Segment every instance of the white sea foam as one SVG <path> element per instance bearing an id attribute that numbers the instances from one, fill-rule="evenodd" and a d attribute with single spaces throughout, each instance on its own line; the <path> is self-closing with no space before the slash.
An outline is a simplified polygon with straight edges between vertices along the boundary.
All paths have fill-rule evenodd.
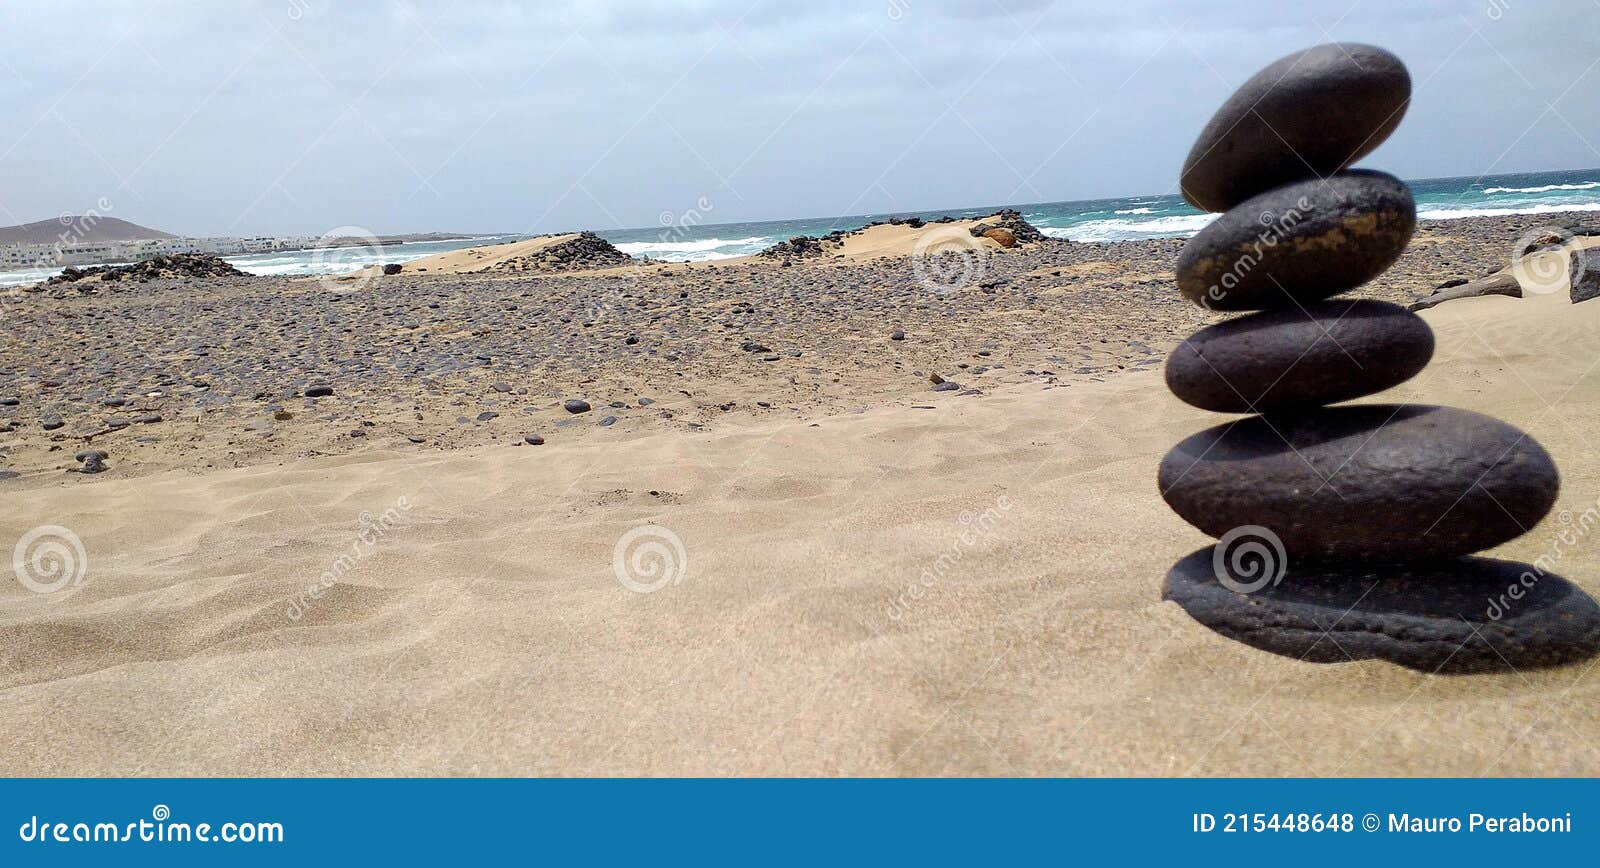
<path id="1" fill-rule="evenodd" d="M 1483 190 L 1484 194 L 1519 193 L 1525 194 L 1550 192 L 1560 190 L 1576 191 L 1600 188 L 1600 181 L 1586 181 L 1575 184 L 1554 184 L 1531 187 L 1490 187 Z"/>
<path id="2" fill-rule="evenodd" d="M 1555 204 L 1492 208 L 1483 208 L 1471 207 L 1455 209 L 1429 209 L 1419 211 L 1417 215 L 1420 219 L 1435 220 L 1446 220 L 1473 217 L 1485 217 L 1552 213 L 1586 211 L 1600 211 L 1600 203 L 1586 203 L 1582 204 Z"/>
<path id="3" fill-rule="evenodd" d="M 619 250 L 632 256 L 669 261 L 706 261 L 733 258 L 752 254 L 776 242 L 776 238 L 768 236 L 752 236 L 738 239 L 713 238 L 681 241 L 664 241 L 656 240 L 620 243 L 616 245 Z"/>
<path id="4" fill-rule="evenodd" d="M 1146 207 L 1137 207 L 1135 208 L 1115 210 L 1114 213 L 1119 214 L 1149 214 L 1153 213 L 1153 209 Z"/>
<path id="5" fill-rule="evenodd" d="M 1116 218 L 1088 221 L 1067 227 L 1042 227 L 1041 231 L 1048 236 L 1076 241 L 1102 242 L 1157 238 L 1182 237 L 1194 234 L 1215 219 L 1219 215 L 1208 214 L 1170 215 L 1143 220 L 1124 218 Z"/>

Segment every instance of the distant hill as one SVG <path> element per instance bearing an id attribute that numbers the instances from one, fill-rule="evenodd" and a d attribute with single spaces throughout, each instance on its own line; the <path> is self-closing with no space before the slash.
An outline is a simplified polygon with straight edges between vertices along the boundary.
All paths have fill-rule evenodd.
<path id="1" fill-rule="evenodd" d="M 171 234 L 148 228 L 118 218 L 68 215 L 59 218 L 0 228 L 0 246 L 19 244 L 53 244 L 59 241 L 78 243 L 165 239 L 177 237 Z"/>

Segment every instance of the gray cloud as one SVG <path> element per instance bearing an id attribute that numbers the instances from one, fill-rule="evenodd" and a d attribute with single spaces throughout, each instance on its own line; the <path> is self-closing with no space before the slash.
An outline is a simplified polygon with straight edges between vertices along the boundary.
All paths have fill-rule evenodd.
<path id="1" fill-rule="evenodd" d="M 14 4 L 0 38 L 0 97 L 10 112 L 0 135 L 0 221 L 27 221 L 112 202 L 115 215 L 184 233 L 314 233 L 348 223 L 378 230 L 526 230 L 653 225 L 659 212 L 687 210 L 705 195 L 715 222 L 1057 200 L 1169 191 L 1194 133 L 1234 85 L 1279 54 L 1331 38 L 1376 42 L 1402 54 L 1418 84 L 1407 123 L 1368 162 L 1410 178 L 1600 165 L 1600 105 L 1588 97 L 1600 80 L 1600 11 L 1590 3 L 1501 0 L 1276 4 L 1249 2 L 1081 3 L 1005 0 L 772 3 L 585 3 L 533 8 L 517 4 L 268 0 L 245 6 L 181 1 L 153 10 L 119 3 Z"/>

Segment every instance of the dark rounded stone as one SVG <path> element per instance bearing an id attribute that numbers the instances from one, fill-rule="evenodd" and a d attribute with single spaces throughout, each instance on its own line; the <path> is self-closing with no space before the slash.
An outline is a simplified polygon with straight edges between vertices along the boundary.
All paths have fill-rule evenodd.
<path id="1" fill-rule="evenodd" d="M 599 421 L 599 426 L 604 427 L 609 427 L 613 425 L 617 422 L 617 418 L 614 416 L 606 416 Z"/>
<path id="2" fill-rule="evenodd" d="M 1290 309 L 1249 314 L 1206 327 L 1179 344 L 1168 357 L 1165 373 L 1167 385 L 1176 396 L 1195 407 L 1220 412 L 1267 412 L 1296 406 L 1332 403 L 1372 394 L 1406 381 L 1428 364 L 1434 349 L 1434 335 L 1425 320 L 1397 305 L 1371 300 L 1333 300 Z"/>
<path id="3" fill-rule="evenodd" d="M 1239 87 L 1210 120 L 1189 152 L 1180 176 L 1184 199 L 1205 211 L 1224 211 L 1267 189 L 1305 178 L 1324 176 L 1345 168 L 1377 147 L 1397 127 L 1409 103 L 1412 82 L 1404 65 L 1396 55 L 1375 46 L 1353 43 L 1330 43 L 1311 47 L 1273 62 Z"/>
<path id="4" fill-rule="evenodd" d="M 1533 565 L 1475 557 L 1418 563 L 1329 566 L 1298 564 L 1263 566 L 1281 579 L 1246 594 L 1231 590 L 1219 581 L 1213 545 L 1181 559 L 1166 576 L 1162 598 L 1176 602 L 1198 622 L 1227 637 L 1266 651 L 1316 663 L 1379 659 L 1427 672 L 1465 672 L 1536 668 L 1573 662 L 1600 654 L 1600 606 L 1578 586 Z"/>
<path id="5" fill-rule="evenodd" d="M 41 427 L 47 431 L 56 430 L 64 427 L 65 423 L 59 416 L 48 416 L 41 419 Z"/>
<path id="6" fill-rule="evenodd" d="M 1536 525 L 1553 504 L 1559 489 L 1558 471 L 1550 457 L 1532 438 L 1512 426 L 1482 414 L 1448 407 L 1379 404 L 1322 408 L 1291 414 L 1251 417 L 1202 431 L 1180 442 L 1162 460 L 1158 476 L 1163 498 L 1183 519 L 1215 538 L 1242 526 L 1262 526 L 1277 536 L 1293 559 L 1336 561 L 1376 561 L 1451 557 L 1485 549 L 1514 538 Z"/>
<path id="7" fill-rule="evenodd" d="M 568 399 L 563 402 L 563 406 L 566 411 L 573 414 L 577 414 L 587 412 L 591 410 L 591 405 L 586 401 L 579 399 Z"/>
<path id="8" fill-rule="evenodd" d="M 304 392 L 305 397 L 312 398 L 328 396 L 333 395 L 333 389 L 330 385 L 321 384 L 308 387 Z"/>
<path id="9" fill-rule="evenodd" d="M 546 442 L 542 436 L 534 434 L 529 434 L 524 436 L 524 441 L 529 445 L 542 445 Z"/>
<path id="10" fill-rule="evenodd" d="M 1185 243 L 1177 261 L 1177 284 L 1186 298 L 1209 309 L 1231 311 L 1271 309 L 1319 300 L 1359 285 L 1381 274 L 1401 255 L 1415 228 L 1415 204 L 1408 188 L 1395 177 L 1379 172 L 1356 170 L 1283 186 L 1247 200 L 1213 221 Z"/>

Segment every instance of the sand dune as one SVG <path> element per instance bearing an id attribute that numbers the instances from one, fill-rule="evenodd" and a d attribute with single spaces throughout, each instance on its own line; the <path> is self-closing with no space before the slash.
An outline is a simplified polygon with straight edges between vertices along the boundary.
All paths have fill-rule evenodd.
<path id="1" fill-rule="evenodd" d="M 857 260 L 891 256 L 899 256 L 979 249 L 990 250 L 999 249 L 1001 245 L 989 237 L 972 237 L 970 230 L 980 222 L 993 222 L 994 215 L 988 218 L 954 221 L 947 223 L 930 223 L 918 228 L 905 225 L 882 224 L 869 227 L 844 238 L 841 244 L 829 250 L 830 257 L 848 260 Z"/>
<path id="2" fill-rule="evenodd" d="M 4 731 L 14 734 L 0 764 L 5 775 L 559 774 L 1582 775 L 1600 774 L 1600 687 L 1584 666 L 1507 675 L 1428 676 L 1375 661 L 1318 666 L 1269 655 L 1217 637 L 1159 598 L 1162 575 L 1177 558 L 1209 542 L 1166 509 L 1155 491 L 1155 464 L 1169 445 L 1216 418 L 1179 404 L 1152 370 L 1069 387 L 1008 386 L 975 400 L 943 397 L 816 421 L 762 422 L 705 433 L 659 432 L 615 443 L 589 441 L 411 457 L 380 452 L 195 476 L 174 474 L 17 491 L 0 503 L 0 538 L 14 539 L 40 523 L 66 525 L 82 538 L 89 563 L 81 588 L 43 595 L 0 583 Z M 1569 306 L 1557 295 L 1455 301 L 1425 314 L 1439 332 L 1436 359 L 1416 380 L 1374 399 L 1447 403 L 1499 415 L 1537 436 L 1561 464 L 1565 486 L 1556 510 L 1584 511 L 1600 498 L 1600 457 L 1590 444 L 1600 361 L 1600 303 Z M 647 523 L 668 527 L 685 547 L 680 580 L 647 594 L 627 590 L 614 574 L 614 546 L 624 533 Z M 1570 550 L 1558 570 L 1600 596 L 1595 541 Z M 1494 554 L 1530 561 L 1549 549 L 1555 518 Z"/>
<path id="3" fill-rule="evenodd" d="M 576 232 L 566 234 L 542 236 L 515 242 L 467 248 L 441 253 L 415 260 L 405 264 L 404 269 L 410 272 L 425 272 L 429 274 L 456 274 L 480 272 L 501 264 L 533 256 L 545 249 L 577 238 Z"/>

